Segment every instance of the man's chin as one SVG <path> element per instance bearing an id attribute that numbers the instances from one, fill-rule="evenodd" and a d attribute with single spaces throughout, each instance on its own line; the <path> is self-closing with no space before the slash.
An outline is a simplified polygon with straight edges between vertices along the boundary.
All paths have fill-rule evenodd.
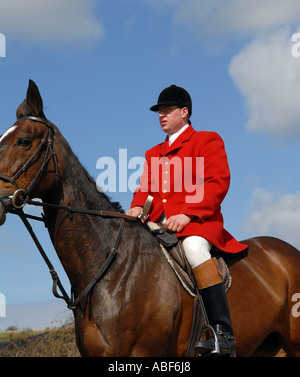
<path id="1" fill-rule="evenodd" d="M 162 124 L 161 123 L 161 128 L 164 132 L 169 133 L 169 131 L 168 127 L 166 123 Z"/>

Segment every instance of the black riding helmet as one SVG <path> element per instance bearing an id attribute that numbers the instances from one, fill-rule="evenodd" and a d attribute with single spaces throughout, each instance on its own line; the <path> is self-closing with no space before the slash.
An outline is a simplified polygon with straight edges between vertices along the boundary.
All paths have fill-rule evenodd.
<path id="1" fill-rule="evenodd" d="M 152 111 L 157 111 L 160 106 L 165 105 L 176 105 L 180 107 L 187 107 L 189 111 L 189 116 L 191 116 L 192 112 L 192 101 L 189 93 L 183 88 L 179 87 L 175 85 L 171 85 L 163 90 L 160 94 L 158 98 L 157 104 L 150 107 L 151 112 Z"/>

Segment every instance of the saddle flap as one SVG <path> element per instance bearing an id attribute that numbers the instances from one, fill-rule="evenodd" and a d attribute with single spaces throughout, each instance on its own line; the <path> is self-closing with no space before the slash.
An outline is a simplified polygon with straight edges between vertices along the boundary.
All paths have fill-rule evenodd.
<path id="1" fill-rule="evenodd" d="M 151 232 L 157 239 L 160 242 L 165 246 L 168 247 L 172 247 L 176 245 L 178 241 L 176 234 L 168 232 L 165 228 L 161 227 L 156 229 L 151 230 Z"/>

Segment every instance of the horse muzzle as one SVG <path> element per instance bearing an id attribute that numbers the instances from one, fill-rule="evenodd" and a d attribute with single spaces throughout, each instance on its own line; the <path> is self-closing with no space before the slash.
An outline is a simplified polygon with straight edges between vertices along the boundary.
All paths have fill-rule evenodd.
<path id="1" fill-rule="evenodd" d="M 12 206 L 12 202 L 10 198 L 6 196 L 1 198 L 0 199 L 0 226 L 1 226 L 5 223 L 6 217 L 6 213 L 11 210 Z"/>

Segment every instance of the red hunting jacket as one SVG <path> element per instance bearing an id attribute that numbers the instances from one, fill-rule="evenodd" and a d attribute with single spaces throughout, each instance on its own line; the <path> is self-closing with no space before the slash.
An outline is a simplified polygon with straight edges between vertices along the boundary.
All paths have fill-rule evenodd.
<path id="1" fill-rule="evenodd" d="M 167 217 L 181 213 L 194 216 L 193 220 L 179 233 L 177 233 L 177 237 L 183 237 L 195 235 L 204 237 L 219 249 L 229 253 L 237 253 L 248 247 L 240 243 L 223 228 L 223 217 L 221 213 L 221 204 L 228 190 L 230 181 L 230 172 L 223 141 L 216 132 L 195 131 L 190 125 L 169 147 L 168 139 L 147 151 L 143 174 L 140 179 L 140 185 L 134 193 L 131 208 L 137 206 L 143 207 L 149 194 L 155 198 L 149 213 L 149 221 L 158 222 L 164 211 Z"/>

